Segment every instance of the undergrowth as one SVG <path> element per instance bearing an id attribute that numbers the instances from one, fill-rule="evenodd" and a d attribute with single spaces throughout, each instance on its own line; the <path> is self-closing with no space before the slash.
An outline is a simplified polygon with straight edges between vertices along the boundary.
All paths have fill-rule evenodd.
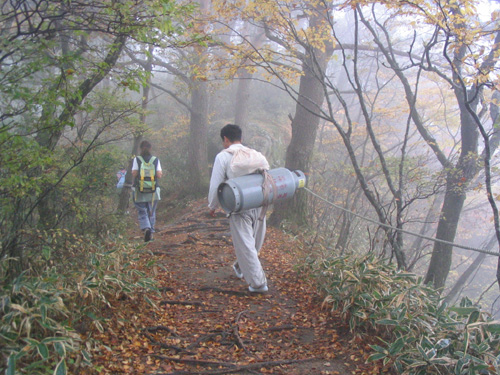
<path id="1" fill-rule="evenodd" d="M 321 260 L 308 258 L 301 269 L 313 277 L 324 296 L 323 304 L 341 315 L 348 322 L 352 332 L 359 335 L 374 334 L 380 343 L 371 346 L 374 351 L 368 361 L 378 361 L 386 368 L 394 368 L 398 373 L 419 375 L 430 374 L 500 374 L 500 321 L 496 321 L 465 297 L 459 305 L 450 307 L 445 304 L 436 290 L 423 284 L 422 278 L 410 273 L 400 271 L 373 255 L 362 257 L 345 256 L 341 257 L 331 257 Z"/>
<path id="2" fill-rule="evenodd" d="M 103 330 L 104 317 L 100 315 L 103 308 L 109 304 L 111 299 L 138 291 L 155 290 L 155 282 L 135 267 L 140 258 L 141 248 L 132 248 L 119 237 L 98 243 L 89 238 L 76 236 L 65 231 L 58 231 L 50 233 L 32 233 L 32 238 L 39 238 L 40 242 L 32 241 L 33 250 L 29 252 L 29 268 L 15 278 L 9 277 L 9 268 L 17 259 L 0 259 L 0 351 L 2 358 L 0 369 L 9 375 L 20 374 L 50 374 L 63 375 L 69 373 L 79 373 L 78 368 L 91 364 L 93 347 L 91 332 L 95 329 Z M 48 244 L 47 238 L 53 239 Z"/>

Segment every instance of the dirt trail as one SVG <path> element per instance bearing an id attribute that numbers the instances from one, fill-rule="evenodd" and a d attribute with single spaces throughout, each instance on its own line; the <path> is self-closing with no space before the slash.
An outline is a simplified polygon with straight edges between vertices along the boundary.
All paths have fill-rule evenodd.
<path id="1" fill-rule="evenodd" d="M 152 251 L 137 265 L 154 274 L 160 285 L 161 295 L 148 294 L 139 298 L 116 300 L 109 315 L 111 319 L 105 332 L 97 336 L 106 344 L 102 349 L 102 355 L 95 359 L 101 374 L 309 374 L 379 374 L 378 368 L 364 363 L 369 353 L 365 343 L 356 344 L 344 326 L 326 310 L 321 308 L 321 302 L 312 286 L 301 280 L 294 269 L 298 249 L 292 238 L 277 230 L 269 227 L 261 258 L 268 280 L 269 290 L 267 294 L 254 295 L 248 292 L 246 283 L 235 276 L 231 268 L 234 257 L 227 219 L 221 214 L 215 218 L 208 217 L 205 201 L 198 201 L 191 204 L 188 212 L 173 224 L 163 227 L 146 249 Z M 153 257 L 156 261 L 156 267 L 144 267 Z M 145 299 L 151 299 L 159 308 L 153 308 Z"/>

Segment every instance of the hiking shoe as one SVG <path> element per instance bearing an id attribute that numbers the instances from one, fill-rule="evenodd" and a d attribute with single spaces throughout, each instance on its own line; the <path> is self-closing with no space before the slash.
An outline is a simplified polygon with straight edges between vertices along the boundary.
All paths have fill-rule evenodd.
<path id="1" fill-rule="evenodd" d="M 251 286 L 249 286 L 249 291 L 252 293 L 264 293 L 268 292 L 268 288 L 267 285 L 264 285 L 258 288 L 254 288 Z"/>
<path id="2" fill-rule="evenodd" d="M 144 241 L 145 242 L 147 242 L 151 241 L 152 237 L 152 233 L 150 228 L 148 228 L 145 230 Z"/>
<path id="3" fill-rule="evenodd" d="M 234 263 L 233 263 L 232 267 L 237 278 L 242 279 L 243 277 L 243 275 L 240 268 L 238 263 L 236 262 Z"/>

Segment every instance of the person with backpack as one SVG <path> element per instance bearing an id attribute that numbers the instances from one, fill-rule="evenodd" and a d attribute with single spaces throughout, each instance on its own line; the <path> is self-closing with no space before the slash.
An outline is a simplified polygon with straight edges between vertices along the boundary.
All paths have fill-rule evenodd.
<path id="1" fill-rule="evenodd" d="M 261 215 L 262 206 L 244 211 L 230 214 L 229 218 L 230 230 L 237 260 L 233 265 L 233 269 L 237 277 L 246 281 L 249 285 L 249 291 L 253 293 L 266 293 L 268 289 L 266 276 L 259 258 L 259 253 L 264 241 L 266 230 L 266 222 L 265 215 Z M 220 134 L 224 148 L 225 149 L 218 153 L 215 159 L 211 176 L 208 200 L 209 214 L 215 217 L 215 211 L 219 206 L 217 191 L 220 184 L 231 178 L 235 178 L 242 174 L 254 173 L 258 170 L 269 170 L 269 165 L 263 154 L 241 145 L 242 131 L 238 125 L 228 124 L 221 129 Z"/>
<path id="2" fill-rule="evenodd" d="M 151 154 L 152 144 L 145 140 L 140 143 L 140 155 L 134 158 L 132 168 L 132 175 L 134 179 L 134 185 L 133 200 L 138 212 L 138 219 L 140 228 L 144 233 L 144 242 L 152 241 L 155 230 L 156 212 L 157 203 L 160 199 L 160 189 L 158 185 L 158 181 L 162 176 L 162 170 L 160 160 Z"/>

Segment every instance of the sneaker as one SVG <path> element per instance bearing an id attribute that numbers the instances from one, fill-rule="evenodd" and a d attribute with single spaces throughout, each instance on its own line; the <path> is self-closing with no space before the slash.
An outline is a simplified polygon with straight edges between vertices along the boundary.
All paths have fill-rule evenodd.
<path id="1" fill-rule="evenodd" d="M 243 277 L 243 275 L 240 268 L 238 263 L 236 261 L 232 266 L 232 267 L 237 278 L 242 279 Z"/>
<path id="2" fill-rule="evenodd" d="M 152 233 L 150 228 L 148 228 L 145 230 L 144 241 L 145 242 L 147 242 L 151 241 L 152 237 Z"/>
<path id="3" fill-rule="evenodd" d="M 264 285 L 258 288 L 254 288 L 251 286 L 249 286 L 249 291 L 252 293 L 264 293 L 268 292 L 268 288 L 267 285 Z"/>

